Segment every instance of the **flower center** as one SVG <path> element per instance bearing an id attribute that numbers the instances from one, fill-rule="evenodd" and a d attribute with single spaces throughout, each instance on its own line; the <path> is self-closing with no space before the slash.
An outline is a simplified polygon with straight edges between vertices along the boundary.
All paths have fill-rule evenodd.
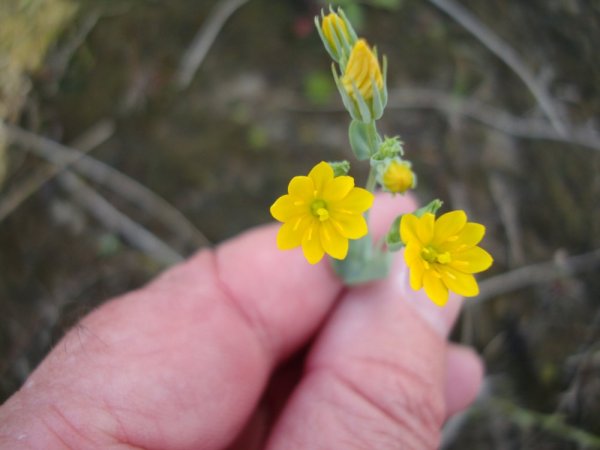
<path id="1" fill-rule="evenodd" d="M 421 256 L 426 262 L 431 263 L 435 263 L 446 264 L 451 261 L 451 257 L 449 252 L 445 252 L 441 253 L 431 246 L 426 246 L 421 251 Z"/>
<path id="2" fill-rule="evenodd" d="M 318 199 L 313 201 L 311 205 L 311 213 L 321 221 L 325 221 L 329 218 L 329 214 L 326 203 L 322 200 Z"/>

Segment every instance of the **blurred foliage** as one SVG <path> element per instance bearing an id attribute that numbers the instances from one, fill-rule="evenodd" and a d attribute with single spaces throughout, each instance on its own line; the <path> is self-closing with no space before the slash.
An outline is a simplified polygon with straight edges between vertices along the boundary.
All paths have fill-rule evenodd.
<path id="1" fill-rule="evenodd" d="M 49 47 L 54 43 L 57 37 L 64 27 L 74 15 L 77 9 L 76 3 L 70 0 L 14 0 L 0 2 L 0 120 L 16 118 L 30 88 L 28 75 L 39 68 Z M 6 151 L 4 137 L 0 128 L 0 186 L 6 172 Z"/>
<path id="2" fill-rule="evenodd" d="M 322 2 L 326 8 L 330 5 L 334 7 L 341 7 L 354 26 L 356 30 L 360 30 L 364 24 L 365 18 L 365 6 L 391 11 L 394 11 L 398 9 L 402 6 L 403 0 L 334 0 L 329 2 L 327 1 Z"/>
<path id="3" fill-rule="evenodd" d="M 337 91 L 330 72 L 320 71 L 314 71 L 307 74 L 304 80 L 304 94 L 308 101 L 315 105 L 320 106 L 325 105 L 331 101 L 332 94 Z"/>

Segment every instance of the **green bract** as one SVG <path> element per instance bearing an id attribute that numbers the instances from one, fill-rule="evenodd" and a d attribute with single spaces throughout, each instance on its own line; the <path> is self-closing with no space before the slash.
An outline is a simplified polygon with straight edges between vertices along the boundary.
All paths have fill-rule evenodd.
<path id="1" fill-rule="evenodd" d="M 325 48 L 333 60 L 345 68 L 349 56 L 354 45 L 358 38 L 351 24 L 340 7 L 335 13 L 330 7 L 330 12 L 326 17 L 321 9 L 321 20 L 319 23 L 319 17 L 315 17 L 315 22 L 316 28 L 323 43 Z"/>

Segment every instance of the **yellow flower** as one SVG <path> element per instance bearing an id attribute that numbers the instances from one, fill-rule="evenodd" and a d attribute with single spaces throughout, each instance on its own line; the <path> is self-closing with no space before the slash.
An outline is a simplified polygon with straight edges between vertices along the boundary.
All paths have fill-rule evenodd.
<path id="1" fill-rule="evenodd" d="M 344 42 L 350 42 L 350 37 L 345 22 L 338 14 L 332 12 L 323 18 L 321 24 L 321 29 L 324 37 L 332 49 L 339 49 Z"/>
<path id="2" fill-rule="evenodd" d="M 432 213 L 426 213 L 419 218 L 413 214 L 406 214 L 402 216 L 400 227 L 401 238 L 406 247 L 404 256 L 410 271 L 410 285 L 415 291 L 424 288 L 429 298 L 440 307 L 448 301 L 449 290 L 466 297 L 475 296 L 480 292 L 473 274 L 484 271 L 489 268 L 493 260 L 491 255 L 477 245 L 481 240 L 485 232 L 485 226 L 475 223 L 467 222 L 467 216 L 463 210 L 448 212 L 437 219 Z"/>
<path id="3" fill-rule="evenodd" d="M 415 184 L 415 176 L 411 168 L 411 164 L 406 161 L 393 160 L 384 171 L 381 181 L 382 186 L 388 191 L 392 193 L 404 193 L 408 190 L 414 188 Z"/>
<path id="4" fill-rule="evenodd" d="M 335 177 L 331 166 L 323 161 L 314 167 L 307 176 L 295 176 L 288 185 L 288 194 L 277 199 L 270 209 L 272 216 L 277 220 L 283 223 L 277 236 L 278 249 L 285 250 L 301 246 L 308 263 L 315 264 L 321 260 L 325 253 L 336 259 L 344 259 L 348 252 L 348 240 L 361 238 L 367 234 L 367 224 L 362 214 L 371 207 L 375 197 L 369 191 L 354 186 L 354 179 L 348 175 Z"/>
<path id="5" fill-rule="evenodd" d="M 359 39 L 355 44 L 350 55 L 342 80 L 344 88 L 350 97 L 356 100 L 356 96 L 354 91 L 353 84 L 365 100 L 370 100 L 373 96 L 373 81 L 380 91 L 383 87 L 383 79 L 379 63 L 376 56 L 363 39 Z"/>

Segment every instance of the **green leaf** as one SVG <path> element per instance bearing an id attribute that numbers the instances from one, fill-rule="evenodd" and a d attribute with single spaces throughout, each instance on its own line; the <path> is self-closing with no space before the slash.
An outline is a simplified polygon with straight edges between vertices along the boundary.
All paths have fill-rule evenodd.
<path id="1" fill-rule="evenodd" d="M 413 214 L 418 217 L 422 217 L 425 213 L 431 213 L 435 215 L 439 209 L 440 209 L 443 204 L 443 203 L 440 199 L 435 199 L 425 206 L 414 211 Z"/>
<path id="2" fill-rule="evenodd" d="M 403 248 L 404 246 L 400 236 L 400 222 L 403 215 L 399 215 L 394 221 L 390 227 L 385 239 L 388 250 L 394 252 L 399 250 Z"/>
<path id="3" fill-rule="evenodd" d="M 373 126 L 370 124 L 366 124 L 358 120 L 353 120 L 349 127 L 349 139 L 353 151 L 358 160 L 365 160 L 370 158 L 371 152 L 369 142 L 369 127 Z"/>
<path id="4" fill-rule="evenodd" d="M 400 223 L 403 215 L 399 215 L 395 219 L 386 235 L 385 240 L 388 250 L 392 252 L 400 250 L 405 246 L 401 239 L 400 232 Z M 425 206 L 414 211 L 412 214 L 418 217 L 422 216 L 426 213 L 436 214 L 441 207 L 443 202 L 438 199 L 435 199 Z"/>

